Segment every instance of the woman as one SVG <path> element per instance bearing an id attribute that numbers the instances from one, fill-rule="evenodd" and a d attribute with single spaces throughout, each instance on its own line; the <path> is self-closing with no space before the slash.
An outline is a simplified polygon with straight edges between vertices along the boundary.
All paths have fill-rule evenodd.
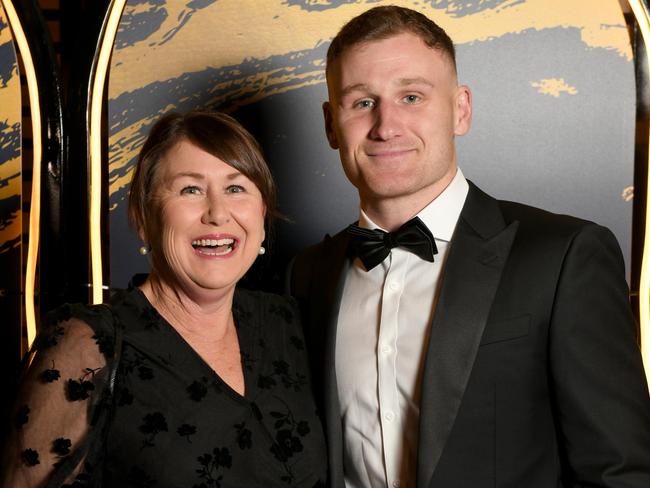
<path id="1" fill-rule="evenodd" d="M 32 352 L 33 357 L 19 394 L 13 432 L 7 448 L 4 487 L 79 486 L 124 487 L 224 487 L 321 486 L 325 477 L 325 451 L 322 430 L 315 413 L 298 316 L 293 303 L 284 297 L 241 290 L 235 286 L 264 249 L 265 227 L 275 213 L 275 190 L 271 175 L 252 136 L 228 115 L 197 113 L 166 115 L 154 126 L 140 153 L 129 195 L 129 216 L 149 252 L 151 273 L 113 297 L 108 306 L 64 306 L 51 315 Z"/>

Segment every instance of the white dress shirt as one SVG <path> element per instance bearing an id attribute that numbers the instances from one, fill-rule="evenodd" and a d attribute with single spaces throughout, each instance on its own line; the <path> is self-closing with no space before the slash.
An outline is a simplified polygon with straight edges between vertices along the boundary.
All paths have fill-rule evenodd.
<path id="1" fill-rule="evenodd" d="M 459 169 L 453 180 L 441 194 L 418 214 L 434 236 L 438 251 L 432 264 L 401 248 L 394 248 L 383 262 L 368 272 L 357 258 L 347 275 L 338 319 L 335 363 L 344 439 L 344 467 L 346 488 L 415 487 L 421 381 L 430 326 L 435 310 L 441 273 L 452 236 L 470 187 Z M 361 211 L 359 226 L 367 228 L 380 228 Z"/>

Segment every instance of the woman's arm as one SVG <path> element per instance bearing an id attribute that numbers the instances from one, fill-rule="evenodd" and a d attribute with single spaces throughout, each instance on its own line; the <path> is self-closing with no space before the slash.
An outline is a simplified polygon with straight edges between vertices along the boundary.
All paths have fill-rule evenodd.
<path id="1" fill-rule="evenodd" d="M 91 327 L 81 319 L 72 318 L 51 324 L 39 336 L 31 353 L 31 361 L 21 380 L 10 419 L 9 436 L 5 442 L 2 472 L 2 488 L 45 487 L 55 473 L 68 472 L 61 481 L 71 483 L 81 471 L 90 428 L 90 415 L 103 394 L 106 359 L 102 351 L 102 342 Z"/>

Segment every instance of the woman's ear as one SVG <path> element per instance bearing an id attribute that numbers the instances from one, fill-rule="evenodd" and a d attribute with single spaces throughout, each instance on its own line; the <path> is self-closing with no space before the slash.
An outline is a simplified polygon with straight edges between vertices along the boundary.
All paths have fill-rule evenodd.
<path id="1" fill-rule="evenodd" d="M 266 229 L 267 223 L 266 219 L 267 213 L 267 208 L 265 204 L 263 207 L 263 214 L 264 222 L 262 230 L 262 243 L 266 237 Z"/>

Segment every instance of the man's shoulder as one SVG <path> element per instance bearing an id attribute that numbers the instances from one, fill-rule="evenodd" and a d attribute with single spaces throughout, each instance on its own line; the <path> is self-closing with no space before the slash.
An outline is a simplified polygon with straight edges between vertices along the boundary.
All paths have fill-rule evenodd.
<path id="1" fill-rule="evenodd" d="M 530 224 L 556 227 L 557 226 L 569 228 L 579 228 L 598 224 L 572 215 L 553 212 L 549 210 L 518 202 L 503 200 L 497 200 L 500 209 L 501 209 L 504 219 L 508 223 L 518 221 L 525 224 Z"/>
<path id="2" fill-rule="evenodd" d="M 474 193 L 480 193 L 482 199 L 492 200 L 496 205 L 500 212 L 504 222 L 507 225 L 517 222 L 521 231 L 530 228 L 535 228 L 538 232 L 543 231 L 563 233 L 567 232 L 572 233 L 586 228 L 593 227 L 603 228 L 599 224 L 576 216 L 552 211 L 524 203 L 508 200 L 497 199 L 488 195 L 472 184 Z"/>
<path id="3" fill-rule="evenodd" d="M 314 259 L 319 259 L 326 254 L 344 249 L 347 244 L 348 239 L 346 229 L 344 228 L 334 234 L 324 234 L 323 238 L 318 242 L 310 244 L 304 248 L 295 256 L 294 260 L 306 261 L 310 261 Z"/>
<path id="4" fill-rule="evenodd" d="M 535 249 L 541 247 L 549 250 L 554 249 L 558 250 L 567 249 L 576 239 L 590 245 L 605 246 L 614 250 L 619 242 L 609 229 L 597 223 L 571 215 L 551 211 L 523 203 L 493 198 L 485 193 L 470 182 L 470 190 L 461 217 L 472 228 L 485 238 L 489 239 L 501 231 L 511 226 L 516 226 L 516 244 L 520 248 L 527 243 Z"/>
<path id="5" fill-rule="evenodd" d="M 308 246 L 295 255 L 288 267 L 287 281 L 287 289 L 295 296 L 302 290 L 308 290 L 315 281 L 336 272 L 342 268 L 347 257 L 348 239 L 347 233 L 344 229 L 333 235 L 326 234 L 320 242 Z"/>

